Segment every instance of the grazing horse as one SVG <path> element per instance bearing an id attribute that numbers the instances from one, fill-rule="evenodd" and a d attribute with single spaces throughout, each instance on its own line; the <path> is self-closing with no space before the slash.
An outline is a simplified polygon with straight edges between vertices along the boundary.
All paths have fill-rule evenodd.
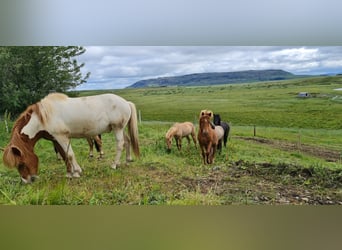
<path id="1" fill-rule="evenodd" d="M 199 124 L 198 137 L 197 135 L 198 140 L 201 150 L 203 161 L 204 164 L 209 164 L 213 163 L 217 146 L 218 142 L 217 133 L 216 135 L 215 129 L 212 128 L 210 121 L 210 116 L 208 115 L 202 115 L 199 120 Z"/>
<path id="2" fill-rule="evenodd" d="M 111 167 L 115 169 L 119 164 L 122 151 L 124 146 L 126 150 L 126 162 L 131 161 L 130 145 L 138 158 L 139 156 L 138 131 L 136 111 L 135 105 L 119 96 L 112 94 L 106 94 L 86 97 L 72 98 L 60 93 L 51 93 L 39 102 L 29 106 L 19 117 L 16 121 L 13 127 L 10 141 L 4 151 L 3 158 L 4 164 L 8 167 L 17 168 L 23 182 L 29 183 L 35 180 L 38 172 L 38 158 L 34 151 L 34 146 L 39 139 L 44 138 L 53 141 L 66 164 L 67 172 L 67 177 L 80 177 L 82 170 L 77 162 L 70 143 L 70 138 L 89 138 L 105 132 L 114 131 L 117 144 L 116 156 Z M 124 134 L 124 130 L 127 125 L 128 129 L 128 135 Z"/>
<path id="3" fill-rule="evenodd" d="M 102 150 L 102 142 L 101 135 L 97 135 L 92 138 L 87 138 L 87 140 L 89 147 L 89 158 L 93 158 L 94 157 L 93 152 L 94 145 L 95 145 L 96 151 L 101 154 L 98 157 L 98 159 L 101 159 L 104 154 L 104 153 Z M 57 159 L 62 159 L 61 155 L 58 152 L 57 147 L 54 143 L 54 149 L 57 156 Z"/>
<path id="4" fill-rule="evenodd" d="M 216 125 L 220 125 L 224 130 L 224 146 L 226 147 L 228 137 L 230 130 L 230 126 L 227 122 L 221 121 L 221 118 L 219 114 L 214 114 L 214 124 Z"/>
<path id="5" fill-rule="evenodd" d="M 167 151 L 170 152 L 171 150 L 171 145 L 172 139 L 174 136 L 178 150 L 182 150 L 181 149 L 182 138 L 185 137 L 188 141 L 188 145 L 190 146 L 190 134 L 196 147 L 197 141 L 196 142 L 195 130 L 195 126 L 190 122 L 185 122 L 183 123 L 175 123 L 167 132 L 165 136 L 165 138 L 167 146 Z"/>

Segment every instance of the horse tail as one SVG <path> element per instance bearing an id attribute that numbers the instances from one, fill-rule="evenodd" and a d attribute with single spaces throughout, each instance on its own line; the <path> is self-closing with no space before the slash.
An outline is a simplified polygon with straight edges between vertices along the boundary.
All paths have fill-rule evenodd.
<path id="1" fill-rule="evenodd" d="M 129 135 L 131 142 L 132 147 L 134 154 L 138 157 L 140 157 L 139 143 L 138 138 L 138 124 L 137 113 L 136 108 L 134 103 L 130 102 L 128 102 L 131 110 L 131 116 L 128 125 L 128 129 Z"/>

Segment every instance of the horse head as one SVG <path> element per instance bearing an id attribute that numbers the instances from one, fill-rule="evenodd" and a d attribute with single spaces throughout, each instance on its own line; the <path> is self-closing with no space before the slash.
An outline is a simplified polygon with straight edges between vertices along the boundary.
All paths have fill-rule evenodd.
<path id="1" fill-rule="evenodd" d="M 201 110 L 199 118 L 200 117 L 201 119 L 201 117 L 206 115 L 209 116 L 210 119 L 214 118 L 213 117 L 213 112 L 210 110 Z"/>
<path id="2" fill-rule="evenodd" d="M 209 133 L 210 129 L 212 129 L 211 120 L 210 121 L 211 117 L 211 116 L 204 114 L 200 117 L 199 122 L 199 126 L 202 133 L 206 135 Z"/>
<path id="3" fill-rule="evenodd" d="M 213 120 L 215 125 L 221 125 L 221 118 L 219 114 L 214 114 L 214 116 Z"/>
<path id="4" fill-rule="evenodd" d="M 12 168 L 16 168 L 20 174 L 21 178 L 24 183 L 30 183 L 37 179 L 38 167 L 38 158 L 34 151 L 34 146 L 41 137 L 46 136 L 43 131 L 38 133 L 32 138 L 22 132 L 23 127 L 29 122 L 34 111 L 35 107 L 31 106 L 25 111 L 21 114 L 14 124 L 12 131 L 10 142 L 4 150 L 3 159 L 5 166 Z"/>
<path id="5" fill-rule="evenodd" d="M 171 149 L 172 137 L 167 138 L 167 136 L 165 139 L 167 147 L 167 152 L 170 153 L 171 151 Z"/>
<path id="6" fill-rule="evenodd" d="M 30 183 L 34 181 L 37 177 L 38 169 L 38 158 L 30 144 L 25 144 L 19 141 L 16 141 L 17 144 L 14 145 L 13 138 L 9 145 L 5 148 L 3 156 L 3 161 L 6 166 L 10 168 L 16 168 L 18 171 L 22 181 L 25 183 Z"/>
<path id="7" fill-rule="evenodd" d="M 169 153 L 171 152 L 171 149 L 172 139 L 176 131 L 176 130 L 175 126 L 172 126 L 167 132 L 165 136 L 165 140 L 167 147 L 166 151 Z"/>

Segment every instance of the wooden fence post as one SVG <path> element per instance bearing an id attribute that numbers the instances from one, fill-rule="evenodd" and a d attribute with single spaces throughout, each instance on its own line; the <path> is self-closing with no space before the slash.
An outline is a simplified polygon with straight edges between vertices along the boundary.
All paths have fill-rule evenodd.
<path id="1" fill-rule="evenodd" d="M 139 124 L 141 124 L 141 110 L 138 111 L 138 116 Z"/>

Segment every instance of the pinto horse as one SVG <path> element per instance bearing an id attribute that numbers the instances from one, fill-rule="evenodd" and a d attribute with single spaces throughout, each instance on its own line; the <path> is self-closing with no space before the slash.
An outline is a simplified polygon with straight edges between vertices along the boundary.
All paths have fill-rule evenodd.
<path id="1" fill-rule="evenodd" d="M 170 152 L 171 150 L 171 146 L 172 138 L 175 138 L 176 143 L 178 150 L 181 150 L 182 144 L 182 138 L 185 137 L 188 142 L 189 147 L 190 145 L 190 134 L 196 147 L 197 141 L 196 142 L 195 130 L 195 126 L 190 122 L 184 122 L 182 123 L 175 123 L 167 132 L 165 136 L 165 138 L 167 146 L 167 151 Z"/>
<path id="2" fill-rule="evenodd" d="M 39 102 L 29 106 L 19 117 L 16 121 L 13 127 L 10 141 L 4 151 L 3 158 L 4 164 L 8 167 L 17 169 L 24 183 L 29 183 L 35 180 L 38 172 L 38 158 L 34 151 L 34 147 L 37 141 L 42 138 L 53 141 L 66 164 L 67 172 L 67 177 L 80 177 L 82 170 L 77 162 L 70 143 L 70 138 L 89 138 L 105 132 L 114 131 L 117 144 L 116 156 L 111 166 L 114 170 L 119 164 L 122 151 L 124 146 L 126 150 L 126 161 L 132 161 L 130 150 L 131 145 L 136 156 L 139 157 L 138 131 L 136 110 L 135 105 L 119 96 L 112 94 L 106 94 L 86 97 L 72 98 L 60 93 L 51 93 Z M 123 132 L 126 126 L 128 127 L 128 136 Z"/>
<path id="3" fill-rule="evenodd" d="M 221 126 L 223 128 L 224 132 L 224 136 L 223 138 L 225 148 L 226 146 L 228 137 L 230 130 L 230 126 L 227 122 L 221 121 L 221 118 L 219 114 L 214 114 L 214 124 L 217 125 Z"/>
<path id="4" fill-rule="evenodd" d="M 204 115 L 200 116 L 199 123 L 199 129 L 197 138 L 199 143 L 202 155 L 204 165 L 205 164 L 209 164 L 213 163 L 217 146 L 218 144 L 218 138 L 214 128 L 213 130 L 210 120 L 210 116 L 208 115 L 202 114 Z"/>

